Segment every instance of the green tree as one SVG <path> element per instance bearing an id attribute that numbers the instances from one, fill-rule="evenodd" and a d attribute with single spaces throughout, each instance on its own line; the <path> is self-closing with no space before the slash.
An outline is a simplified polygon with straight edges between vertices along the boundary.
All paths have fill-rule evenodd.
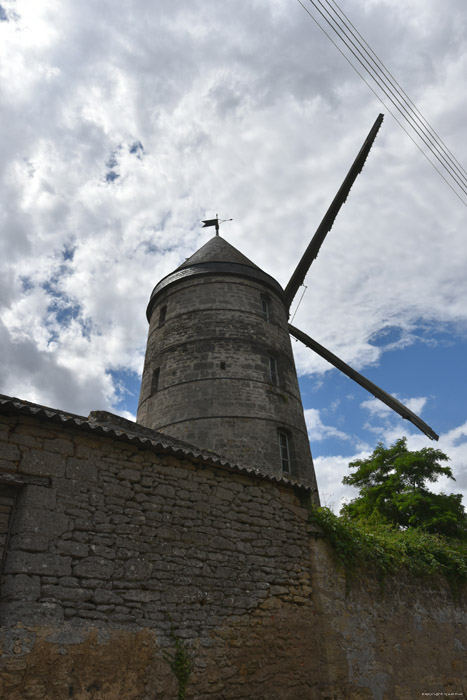
<path id="1" fill-rule="evenodd" d="M 441 475 L 454 480 L 450 467 L 440 464 L 450 459 L 440 450 L 426 448 L 416 451 L 408 451 L 406 437 L 387 448 L 380 442 L 370 457 L 353 461 L 349 466 L 353 473 L 343 478 L 343 483 L 357 487 L 360 491 L 359 496 L 343 506 L 341 514 L 352 520 L 389 523 L 400 528 L 419 527 L 429 532 L 463 539 L 467 537 L 467 516 L 463 507 L 461 494 L 432 493 L 427 487 L 427 483 L 436 482 Z"/>

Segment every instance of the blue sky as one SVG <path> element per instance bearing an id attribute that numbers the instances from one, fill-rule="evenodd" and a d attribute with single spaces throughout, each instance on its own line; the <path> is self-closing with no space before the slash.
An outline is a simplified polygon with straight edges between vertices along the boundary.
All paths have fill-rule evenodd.
<path id="1" fill-rule="evenodd" d="M 0 242 L 0 392 L 85 415 L 99 408 L 134 416 L 147 333 L 145 308 L 153 286 L 210 238 L 199 222 L 218 213 L 234 220 L 223 228 L 227 240 L 285 285 L 379 112 L 387 115 L 368 159 L 305 282 L 307 289 L 293 323 L 410 407 L 440 434 L 439 446 L 450 456 L 458 490 L 467 494 L 467 410 L 466 406 L 467 278 L 466 207 L 431 168 L 410 139 L 295 0 L 201 0 L 129 4 L 19 0 L 0 0 L 0 103 L 4 117 L 0 161 L 2 235 Z M 464 0 L 450 0 L 449 11 L 436 0 L 343 0 L 341 6 L 462 164 L 467 163 L 467 11 Z M 293 342 L 319 484 L 325 501 L 336 505 L 351 492 L 340 484 L 350 459 L 370 453 L 378 441 L 392 442 L 406 433 L 412 449 L 434 444 L 300 344 Z"/>
<path id="2" fill-rule="evenodd" d="M 408 347 L 385 352 L 378 364 L 366 368 L 365 376 L 402 400 L 412 397 L 427 397 L 422 411 L 424 419 L 438 434 L 447 432 L 465 408 L 464 383 L 466 376 L 467 343 L 465 338 L 457 337 L 452 333 L 440 333 L 433 329 L 425 331 L 421 338 Z M 355 449 L 355 441 L 366 435 L 366 440 L 371 443 L 372 433 L 379 421 L 370 422 L 370 411 L 363 404 L 373 399 L 366 391 L 336 370 L 331 370 L 321 384 L 316 385 L 312 379 L 302 378 L 301 388 L 305 403 L 316 407 L 327 420 L 341 429 L 345 437 L 327 436 L 318 447 L 319 454 L 331 454 L 337 450 L 352 455 Z M 379 423 L 384 430 L 389 421 L 402 432 L 416 433 L 416 428 L 380 404 Z"/>

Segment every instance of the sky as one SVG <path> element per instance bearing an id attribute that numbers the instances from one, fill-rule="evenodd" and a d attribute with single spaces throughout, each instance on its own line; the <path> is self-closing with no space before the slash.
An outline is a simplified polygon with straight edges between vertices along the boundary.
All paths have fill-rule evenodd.
<path id="1" fill-rule="evenodd" d="M 456 480 L 435 484 L 435 490 L 462 492 L 467 505 L 467 255 L 465 202 L 439 176 L 405 132 L 296 0 L 169 0 L 129 2 L 52 0 L 0 0 L 0 103 L 2 118 L 0 149 L 1 226 L 0 261 L 0 393 L 85 415 L 99 408 L 134 418 L 147 336 L 146 306 L 153 286 L 212 236 L 212 229 L 201 230 L 202 218 L 234 218 L 223 226 L 221 234 L 284 286 L 342 181 L 379 112 L 386 116 L 367 161 L 293 304 L 294 324 L 414 410 L 441 436 L 436 444 L 299 343 L 292 340 L 322 501 L 334 509 L 357 492 L 340 484 L 350 461 L 369 455 L 379 441 L 389 444 L 406 435 L 409 448 L 436 447 L 448 454 Z M 467 165 L 467 7 L 464 0 L 342 0 L 340 6 L 460 162 Z"/>

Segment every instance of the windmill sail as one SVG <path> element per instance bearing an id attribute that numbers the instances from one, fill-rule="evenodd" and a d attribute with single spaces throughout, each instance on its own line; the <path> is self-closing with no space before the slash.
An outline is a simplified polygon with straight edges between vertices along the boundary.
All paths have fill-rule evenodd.
<path id="1" fill-rule="evenodd" d="M 298 289 L 303 282 L 308 271 L 313 261 L 317 256 L 321 246 L 327 234 L 332 227 L 341 207 L 346 200 L 352 186 L 355 180 L 362 169 L 385 115 L 379 114 L 362 147 L 342 184 L 333 201 L 327 211 L 285 289 L 285 295 L 286 307 L 289 309 Z"/>
<path id="2" fill-rule="evenodd" d="M 408 420 L 432 440 L 438 440 L 439 436 L 425 422 L 399 401 L 353 369 L 331 352 L 300 330 L 289 324 L 289 330 L 292 335 L 333 365 L 396 412 L 403 418 Z"/>

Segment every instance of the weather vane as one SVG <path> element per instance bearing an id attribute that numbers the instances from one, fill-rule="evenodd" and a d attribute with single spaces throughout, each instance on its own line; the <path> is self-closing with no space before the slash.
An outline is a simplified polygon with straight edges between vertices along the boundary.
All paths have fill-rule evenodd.
<path id="1" fill-rule="evenodd" d="M 217 213 L 215 219 L 205 220 L 202 221 L 203 225 L 203 227 L 215 226 L 216 230 L 216 234 L 218 237 L 219 233 L 219 225 L 227 221 L 232 221 L 233 219 L 232 218 L 223 220 L 219 220 L 218 215 Z"/>

